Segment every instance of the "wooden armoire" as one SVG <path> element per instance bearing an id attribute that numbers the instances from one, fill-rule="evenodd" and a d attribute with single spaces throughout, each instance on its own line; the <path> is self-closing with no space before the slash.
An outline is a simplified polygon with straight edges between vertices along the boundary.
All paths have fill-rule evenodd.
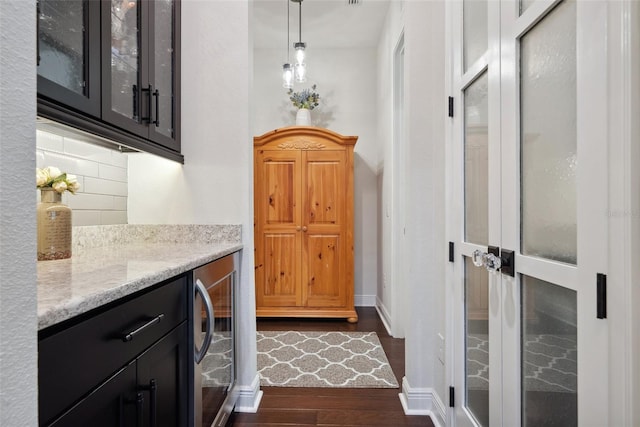
<path id="1" fill-rule="evenodd" d="M 357 322 L 357 316 L 354 306 L 353 208 L 353 150 L 358 137 L 340 135 L 327 129 L 303 126 L 293 126 L 274 130 L 254 139 L 254 204 L 256 302 L 257 317 L 328 317 L 345 318 L 350 322 Z"/>

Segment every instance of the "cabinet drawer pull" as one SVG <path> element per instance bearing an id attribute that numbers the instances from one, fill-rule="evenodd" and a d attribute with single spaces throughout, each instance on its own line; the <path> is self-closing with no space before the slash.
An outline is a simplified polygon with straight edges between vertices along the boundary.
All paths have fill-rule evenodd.
<path id="1" fill-rule="evenodd" d="M 136 329 L 127 333 L 123 333 L 121 336 L 123 342 L 127 342 L 132 341 L 134 337 L 142 332 L 146 329 L 162 321 L 165 316 L 164 314 L 160 314 L 143 325 Z"/>

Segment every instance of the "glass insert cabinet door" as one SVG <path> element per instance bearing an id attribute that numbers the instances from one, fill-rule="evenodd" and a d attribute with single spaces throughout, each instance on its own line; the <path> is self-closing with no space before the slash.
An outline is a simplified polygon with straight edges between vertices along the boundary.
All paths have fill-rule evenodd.
<path id="1" fill-rule="evenodd" d="M 122 128 L 175 150 L 179 150 L 177 127 L 179 101 L 178 97 L 179 63 L 177 51 L 180 17 L 179 2 L 170 0 L 142 1 L 113 0 L 109 2 L 102 2 L 102 18 L 103 100 L 102 104 L 103 116 L 110 122 Z"/>
<path id="2" fill-rule="evenodd" d="M 602 2 L 527 0 L 516 1 L 464 0 L 448 4 L 454 24 L 449 34 L 454 48 L 451 64 L 452 88 L 458 107 L 454 115 L 450 153 L 454 164 L 449 178 L 453 188 L 451 233 L 457 255 L 449 277 L 454 294 L 452 310 L 454 367 L 450 383 L 455 387 L 455 405 L 450 418 L 455 426 L 555 426 L 608 425 L 607 352 L 608 333 L 605 319 L 600 318 L 596 293 L 598 273 L 606 273 L 606 245 L 599 244 L 607 237 L 606 215 L 593 213 L 593 202 L 607 206 L 606 182 L 607 168 L 597 159 L 606 157 L 601 139 L 589 130 L 598 125 L 606 130 L 606 103 L 598 102 L 599 94 L 605 93 L 606 79 L 598 64 L 606 63 L 605 49 L 593 49 L 605 44 L 607 11 Z M 601 164 L 597 170 L 587 165 Z"/>
<path id="3" fill-rule="evenodd" d="M 37 0 L 37 55 L 38 95 L 59 102 L 97 117 L 100 113 L 100 92 L 99 75 L 100 71 L 99 18 L 99 3 L 87 0 Z"/>

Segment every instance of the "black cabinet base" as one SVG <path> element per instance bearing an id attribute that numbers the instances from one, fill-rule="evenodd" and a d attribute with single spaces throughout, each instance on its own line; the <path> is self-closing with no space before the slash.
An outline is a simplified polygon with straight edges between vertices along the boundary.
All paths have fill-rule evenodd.
<path id="1" fill-rule="evenodd" d="M 37 110 L 39 116 L 55 121 L 83 132 L 87 132 L 113 142 L 104 141 L 104 144 L 98 141 L 92 142 L 109 148 L 116 149 L 120 146 L 131 149 L 125 151 L 142 151 L 150 153 L 184 164 L 184 156 L 177 152 L 168 149 L 103 122 L 89 117 L 78 112 L 61 106 L 45 98 L 38 97 Z"/>

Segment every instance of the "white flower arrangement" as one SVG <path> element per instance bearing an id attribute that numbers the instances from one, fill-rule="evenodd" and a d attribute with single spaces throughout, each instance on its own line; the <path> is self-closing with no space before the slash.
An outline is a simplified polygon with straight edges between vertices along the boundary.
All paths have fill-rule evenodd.
<path id="1" fill-rule="evenodd" d="M 59 193 L 62 193 L 67 190 L 73 194 L 79 190 L 80 186 L 75 175 L 68 174 L 55 167 L 50 166 L 42 169 L 36 168 L 36 184 L 37 188 L 52 188 Z"/>

